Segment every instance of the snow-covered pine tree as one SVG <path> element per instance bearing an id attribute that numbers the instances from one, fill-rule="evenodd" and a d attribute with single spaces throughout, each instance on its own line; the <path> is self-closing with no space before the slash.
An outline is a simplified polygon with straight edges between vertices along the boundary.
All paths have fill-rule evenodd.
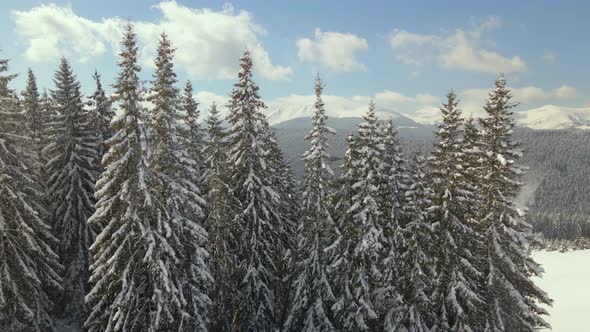
<path id="1" fill-rule="evenodd" d="M 329 199 L 334 183 L 335 177 L 330 165 L 333 159 L 328 150 L 328 137 L 335 134 L 334 130 L 327 126 L 326 122 L 327 118 L 322 97 L 323 83 L 318 76 L 315 85 L 316 100 L 314 106 L 315 110 L 312 120 L 313 127 L 305 139 L 310 142 L 309 148 L 303 155 L 305 167 L 304 186 L 302 196 L 301 215 L 298 227 L 297 260 L 293 283 L 294 295 L 289 315 L 284 328 L 289 331 L 335 331 L 334 317 L 330 309 L 335 299 L 332 287 L 332 279 L 329 272 L 335 253 L 332 245 L 339 239 L 339 233 L 333 218 Z"/>
<path id="2" fill-rule="evenodd" d="M 52 122 L 55 120 L 55 116 L 56 114 L 52 104 L 51 98 L 45 89 L 41 95 L 40 100 L 40 104 L 42 123 L 41 129 L 42 129 L 40 144 L 42 149 L 41 154 L 42 170 L 43 168 L 45 182 L 48 182 L 48 179 L 46 166 L 48 162 L 52 157 L 49 152 L 45 148 L 50 144 L 51 140 L 51 129 L 53 126 Z"/>
<path id="3" fill-rule="evenodd" d="M 277 208 L 278 214 L 281 221 L 278 225 L 277 231 L 280 237 L 274 241 L 274 259 L 276 271 L 274 286 L 275 292 L 275 303 L 277 322 L 278 326 L 283 326 L 287 317 L 292 296 L 292 290 L 294 274 L 294 255 L 296 243 L 297 222 L 299 218 L 299 194 L 296 190 L 295 180 L 289 166 L 285 161 L 281 150 L 274 134 L 267 128 L 265 132 L 267 133 L 266 144 L 268 153 L 267 158 L 267 166 L 270 173 L 271 185 L 278 195 L 280 204 Z"/>
<path id="4" fill-rule="evenodd" d="M 154 218 L 148 229 L 148 252 L 146 258 L 150 266 L 156 267 L 151 275 L 153 294 L 152 300 L 156 310 L 152 323 L 154 329 L 203 331 L 207 329 L 209 301 L 208 293 L 212 280 L 207 266 L 208 254 L 205 248 L 207 241 L 207 234 L 202 226 L 206 201 L 201 197 L 200 176 L 196 163 L 185 148 L 190 138 L 181 136 L 182 119 L 180 114 L 179 91 L 174 85 L 177 81 L 173 68 L 173 49 L 167 35 L 162 33 L 155 61 L 156 68 L 148 101 L 154 105 L 151 110 L 150 135 L 152 144 L 149 165 L 152 177 L 147 183 L 156 207 Z"/>
<path id="5" fill-rule="evenodd" d="M 351 132 L 346 139 L 348 147 L 344 155 L 343 162 L 341 166 L 342 172 L 341 176 L 336 178 L 336 185 L 331 189 L 330 196 L 330 209 L 335 220 L 339 235 L 332 247 L 328 247 L 330 251 L 335 250 L 335 257 L 329 269 L 329 273 L 332 277 L 333 282 L 332 288 L 335 298 L 331 309 L 335 318 L 333 322 L 337 331 L 344 330 L 343 322 L 339 313 L 344 311 L 348 302 L 352 301 L 353 288 L 349 281 L 348 271 L 352 268 L 352 263 L 351 256 L 354 249 L 354 241 L 357 237 L 356 232 L 356 226 L 352 221 L 352 215 L 351 211 L 352 203 L 352 198 L 356 191 L 353 186 L 356 180 L 356 166 L 359 153 L 357 139 Z"/>
<path id="6" fill-rule="evenodd" d="M 468 217 L 474 219 L 479 233 L 481 224 L 477 221 L 479 217 L 478 209 L 481 202 L 481 190 L 482 168 L 482 164 L 485 158 L 485 154 L 482 149 L 481 132 L 477 126 L 474 119 L 471 117 L 464 121 L 464 130 L 462 148 L 464 164 L 465 180 L 468 187 L 472 194 L 469 202 L 466 202 Z M 480 256 L 481 251 L 476 254 Z"/>
<path id="7" fill-rule="evenodd" d="M 442 119 L 435 134 L 436 142 L 430 160 L 430 183 L 433 193 L 432 219 L 436 240 L 437 283 L 433 297 L 434 309 L 437 316 L 434 327 L 440 331 L 476 331 L 482 329 L 479 310 L 483 300 L 478 280 L 481 275 L 474 250 L 477 246 L 477 234 L 471 219 L 467 215 L 466 203 L 471 195 L 465 180 L 464 163 L 464 155 L 462 148 L 463 121 L 456 94 L 450 92 L 447 96 L 447 102 L 441 107 Z"/>
<path id="8" fill-rule="evenodd" d="M 80 86 L 67 60 L 63 57 L 54 79 L 56 89 L 52 91 L 52 99 L 57 114 L 50 125 L 50 143 L 45 149 L 51 157 L 46 166 L 49 174 L 48 189 L 53 215 L 55 234 L 59 241 L 58 253 L 65 269 L 64 280 L 64 291 L 59 308 L 59 315 L 78 324 L 85 320 L 87 309 L 84 298 L 88 290 L 89 265 L 88 250 L 93 241 L 95 234 L 87 221 L 94 211 L 94 185 L 97 177 L 95 164 L 97 149 L 97 139 L 91 124 L 91 113 L 84 111 Z"/>
<path id="9" fill-rule="evenodd" d="M 58 241 L 51 233 L 51 228 L 41 216 L 38 206 L 31 204 L 44 195 L 27 165 L 23 163 L 23 154 L 28 152 L 22 151 L 16 142 L 20 139 L 13 130 L 23 121 L 15 93 L 7 85 L 16 75 L 2 75 L 8 68 L 8 60 L 0 59 L 0 264 L 2 268 L 0 274 L 0 331 L 36 331 L 43 332 L 53 330 L 53 325 L 49 312 L 54 306 L 47 292 L 62 290 L 62 280 L 60 276 L 62 268 L 57 255 L 51 247 Z"/>
<path id="10" fill-rule="evenodd" d="M 184 126 L 182 134 L 185 139 L 186 144 L 185 148 L 188 152 L 190 158 L 196 162 L 196 168 L 200 174 L 204 174 L 204 162 L 203 151 L 205 147 L 204 136 L 204 132 L 199 123 L 200 112 L 198 109 L 198 105 L 193 96 L 193 88 L 191 82 L 187 81 L 184 88 L 184 93 L 181 97 L 181 106 L 183 113 Z M 198 179 L 201 181 L 204 179 Z"/>
<path id="11" fill-rule="evenodd" d="M 41 156 L 41 140 L 43 132 L 43 120 L 40 99 L 35 75 L 30 68 L 28 71 L 26 87 L 22 94 L 22 109 L 24 113 L 28 135 L 31 141 L 31 145 L 29 149 L 37 156 Z"/>
<path id="12" fill-rule="evenodd" d="M 276 320 L 274 284 L 277 272 L 275 262 L 277 243 L 281 238 L 280 232 L 282 219 L 277 208 L 280 204 L 280 195 L 272 186 L 272 180 L 268 162 L 268 126 L 266 118 L 260 111 L 265 105 L 260 99 L 258 86 L 252 79 L 252 61 L 250 52 L 246 51 L 240 61 L 239 81 L 235 83 L 228 106 L 230 113 L 227 119 L 231 126 L 229 137 L 232 187 L 235 197 L 240 204 L 236 219 L 240 226 L 231 229 L 238 233 L 232 235 L 238 242 L 238 255 L 239 267 L 238 278 L 240 282 L 239 291 L 240 296 L 239 313 L 235 327 L 239 331 L 268 331 L 275 328 Z"/>
<path id="13" fill-rule="evenodd" d="M 402 318 L 401 305 L 401 297 L 398 282 L 401 273 L 400 258 L 405 244 L 402 229 L 408 221 L 404 214 L 406 202 L 405 193 L 408 179 L 405 160 L 401 151 L 397 132 L 391 118 L 382 130 L 381 141 L 384 148 L 383 159 L 383 170 L 379 185 L 379 203 L 385 216 L 382 220 L 382 226 L 385 240 L 387 245 L 383 252 L 380 263 L 383 274 L 380 284 L 377 288 L 377 304 L 378 312 L 383 319 L 385 330 L 394 330 L 399 325 Z"/>
<path id="14" fill-rule="evenodd" d="M 351 205 L 347 212 L 351 214 L 350 218 L 341 226 L 344 248 L 340 249 L 340 255 L 344 257 L 338 272 L 341 285 L 347 284 L 340 288 L 334 308 L 344 330 L 359 331 L 366 331 L 376 329 L 378 316 L 374 301 L 375 297 L 375 290 L 383 279 L 383 274 L 380 263 L 387 245 L 383 232 L 383 218 L 387 218 L 379 204 L 379 184 L 383 178 L 383 153 L 384 147 L 381 141 L 382 135 L 377 117 L 375 113 L 375 105 L 371 102 L 368 111 L 363 117 L 364 121 L 359 125 L 358 136 L 355 140 L 356 154 L 358 159 L 352 161 L 353 178 Z"/>
<path id="15" fill-rule="evenodd" d="M 404 237 L 404 246 L 400 251 L 398 265 L 401 269 L 396 284 L 401 296 L 400 307 L 395 310 L 397 320 L 386 329 L 390 331 L 429 332 L 434 317 L 431 296 L 436 276 L 435 272 L 434 247 L 431 242 L 434 236 L 430 222 L 429 209 L 432 205 L 432 193 L 426 180 L 427 176 L 427 161 L 419 149 L 413 156 L 411 167 L 411 176 L 408 187 L 405 193 L 406 201 L 403 210 L 407 222 L 401 231 Z"/>
<path id="16" fill-rule="evenodd" d="M 481 221 L 485 230 L 486 244 L 485 269 L 486 307 L 486 331 L 535 331 L 540 328 L 550 326 L 541 316 L 548 313 L 539 305 L 553 302 L 544 291 L 537 287 L 530 278 L 542 275 L 543 269 L 531 258 L 529 245 L 532 238 L 532 228 L 525 220 L 522 212 L 515 207 L 514 200 L 522 185 L 519 179 L 523 173 L 523 168 L 515 163 L 522 153 L 519 148 L 519 143 L 514 141 L 511 136 L 515 122 L 512 109 L 518 105 L 512 101 L 512 93 L 506 86 L 506 81 L 502 75 L 495 83 L 495 89 L 491 91 L 484 107 L 487 117 L 481 120 L 483 148 L 485 153 L 481 183 Z"/>
<path id="17" fill-rule="evenodd" d="M 239 235 L 238 222 L 235 218 L 240 203 L 234 198 L 230 185 L 230 166 L 227 159 L 227 152 L 228 148 L 227 133 L 223 126 L 217 107 L 214 103 L 210 108 L 207 123 L 207 138 L 205 148 L 205 171 L 204 184 L 207 189 L 207 208 L 208 214 L 205 224 L 209 237 L 208 250 L 211 256 L 210 263 L 210 268 L 215 284 L 209 293 L 212 301 L 209 330 L 214 331 L 231 331 L 238 316 L 239 303 L 237 271 L 238 266 L 237 253 L 238 242 L 234 236 Z"/>
<path id="18" fill-rule="evenodd" d="M 118 65 L 120 69 L 114 88 L 114 99 L 118 104 L 121 114 L 112 121 L 114 136 L 106 142 L 109 148 L 103 159 L 105 168 L 97 184 L 97 197 L 96 211 L 88 223 L 105 226 L 90 249 L 94 259 L 91 269 L 92 273 L 90 281 L 93 286 L 85 299 L 93 308 L 84 326 L 91 332 L 130 331 L 153 331 L 151 312 L 156 310 L 152 300 L 153 291 L 149 276 L 151 267 L 146 253 L 149 247 L 148 240 L 153 208 L 153 200 L 147 186 L 150 174 L 147 164 L 147 138 L 145 125 L 141 120 L 143 111 L 139 78 L 138 52 L 135 35 L 131 26 L 126 26 Z"/>
<path id="19" fill-rule="evenodd" d="M 21 135 L 20 143 L 22 152 L 26 152 L 21 157 L 30 170 L 30 175 L 34 181 L 36 188 L 45 195 L 37 195 L 37 193 L 30 193 L 34 199 L 29 200 L 29 204 L 33 205 L 39 213 L 39 217 L 51 224 L 50 204 L 47 195 L 47 174 L 45 170 L 45 164 L 46 160 L 43 156 L 42 152 L 44 144 L 47 142 L 45 127 L 50 119 L 47 114 L 43 109 L 40 98 L 34 73 L 29 68 L 25 90 L 21 93 L 23 98 L 21 102 L 22 116 L 25 128 L 18 134 Z M 15 127 L 21 127 L 20 125 Z"/>
<path id="20" fill-rule="evenodd" d="M 93 76 L 95 82 L 96 88 L 92 96 L 89 97 L 91 102 L 91 111 L 93 115 L 93 122 L 92 126 L 97 133 L 99 142 L 99 147 L 97 157 L 97 166 L 101 165 L 103 155 L 106 153 L 107 147 L 105 142 L 112 137 L 114 133 L 110 126 L 110 123 L 115 114 L 112 108 L 112 103 L 106 95 L 101 83 L 100 76 L 96 70 Z"/>

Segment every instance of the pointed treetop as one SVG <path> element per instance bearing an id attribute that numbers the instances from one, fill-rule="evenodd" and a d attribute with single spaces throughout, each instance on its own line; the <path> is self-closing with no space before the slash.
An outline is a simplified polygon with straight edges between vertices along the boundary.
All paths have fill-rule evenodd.
<path id="1" fill-rule="evenodd" d="M 8 87 L 9 82 L 17 76 L 16 74 L 6 75 L 2 75 L 1 73 L 8 71 L 8 64 L 9 60 L 7 59 L 0 59 L 0 96 L 5 96 L 9 95 L 12 91 Z"/>
<path id="2" fill-rule="evenodd" d="M 325 85 L 321 79 L 320 75 L 319 74 L 316 76 L 315 87 L 315 93 L 316 97 L 320 97 L 322 93 L 323 89 Z"/>
<path id="3" fill-rule="evenodd" d="M 188 79 L 184 88 L 183 104 L 184 102 L 184 110 L 186 113 L 188 120 L 191 122 L 197 118 L 199 113 L 198 108 L 199 103 L 194 99 L 193 94 L 193 89 L 192 84 Z"/>
<path id="4" fill-rule="evenodd" d="M 101 91 L 102 89 L 102 85 L 100 79 L 101 76 L 100 75 L 96 69 L 95 69 L 94 73 L 92 77 L 94 78 L 96 85 L 96 89 L 97 91 Z"/>
<path id="5" fill-rule="evenodd" d="M 240 72 L 239 77 L 242 78 L 242 76 L 252 76 L 251 72 L 252 74 L 253 63 L 251 55 L 252 55 L 251 51 L 249 49 L 245 49 L 243 56 L 240 59 L 240 65 L 242 69 L 242 72 Z"/>

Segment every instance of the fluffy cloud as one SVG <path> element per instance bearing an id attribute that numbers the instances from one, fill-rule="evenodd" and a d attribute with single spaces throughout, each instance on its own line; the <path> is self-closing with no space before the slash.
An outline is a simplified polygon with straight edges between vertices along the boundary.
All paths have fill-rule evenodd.
<path id="1" fill-rule="evenodd" d="M 360 63 L 356 59 L 356 55 L 358 51 L 365 51 L 369 48 L 366 40 L 350 33 L 328 32 L 322 32 L 318 27 L 315 31 L 314 39 L 304 38 L 298 39 L 296 43 L 298 50 L 298 56 L 301 61 L 317 62 L 332 70 L 340 72 L 347 72 L 366 69 L 365 65 Z"/>
<path id="2" fill-rule="evenodd" d="M 292 74 L 292 68 L 274 65 L 258 38 L 265 33 L 263 28 L 255 23 L 251 14 L 246 11 L 236 11 L 228 4 L 220 11 L 192 8 L 180 5 L 173 1 L 166 1 L 153 6 L 159 10 L 162 16 L 158 22 L 134 21 L 141 48 L 142 61 L 151 67 L 160 33 L 166 32 L 177 48 L 176 64 L 185 69 L 192 77 L 222 79 L 234 77 L 238 67 L 238 59 L 245 48 L 249 48 L 253 53 L 256 69 L 264 78 L 275 80 L 289 79 Z M 17 32 L 28 40 L 28 46 L 24 55 L 31 61 L 48 61 L 60 56 L 68 56 L 84 62 L 90 57 L 102 55 L 110 48 L 116 53 L 119 48 L 122 28 L 128 21 L 117 18 L 110 18 L 94 21 L 77 15 L 70 6 L 60 6 L 51 4 L 37 6 L 28 11 L 12 11 L 12 16 L 15 22 Z"/>
<path id="3" fill-rule="evenodd" d="M 508 57 L 492 51 L 480 48 L 484 41 L 483 37 L 486 32 L 501 27 L 501 20 L 497 17 L 489 17 L 483 21 L 472 20 L 470 30 L 457 29 L 452 33 L 443 33 L 435 35 L 426 35 L 413 33 L 403 30 L 395 29 L 389 39 L 390 46 L 398 52 L 396 58 L 405 64 L 418 65 L 435 61 L 444 68 L 489 73 L 505 73 L 526 71 L 527 65 L 519 56 Z"/>
<path id="4" fill-rule="evenodd" d="M 514 99 L 521 103 L 530 103 L 549 100 L 550 99 L 573 99 L 576 95 L 576 90 L 573 86 L 563 85 L 559 87 L 551 90 L 546 90 L 533 86 L 529 86 L 517 88 L 510 88 L 514 97 Z M 462 95 L 470 99 L 480 99 L 483 101 L 487 96 L 490 90 L 488 89 L 468 89 L 463 91 Z"/>

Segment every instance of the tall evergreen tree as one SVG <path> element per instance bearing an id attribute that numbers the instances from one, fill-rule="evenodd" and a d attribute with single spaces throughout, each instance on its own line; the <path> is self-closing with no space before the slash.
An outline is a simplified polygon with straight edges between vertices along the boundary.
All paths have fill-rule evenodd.
<path id="1" fill-rule="evenodd" d="M 343 261 L 339 262 L 342 272 L 340 283 L 345 285 L 340 288 L 335 307 L 338 316 L 345 330 L 365 331 L 376 328 L 378 314 L 375 305 L 375 296 L 374 291 L 383 278 L 383 271 L 380 267 L 380 259 L 387 247 L 383 232 L 383 220 L 386 216 L 379 205 L 379 183 L 383 176 L 383 147 L 379 125 L 375 112 L 375 105 L 371 102 L 367 114 L 363 116 L 364 121 L 359 125 L 358 136 L 355 141 L 357 150 L 349 152 L 356 154 L 358 159 L 353 159 L 351 165 L 354 170 L 352 189 L 351 205 L 347 212 L 351 214 L 349 221 L 341 225 L 344 244 L 341 254 Z"/>
<path id="2" fill-rule="evenodd" d="M 40 102 L 41 116 L 42 120 L 40 144 L 41 146 L 41 155 L 40 155 L 42 166 L 44 182 L 47 183 L 48 181 L 48 175 L 47 164 L 50 159 L 52 159 L 52 156 L 50 152 L 47 148 L 51 142 L 51 131 L 53 126 L 53 122 L 56 118 L 56 113 L 54 108 L 52 104 L 51 98 L 45 89 L 41 95 Z"/>
<path id="3" fill-rule="evenodd" d="M 230 184 L 230 165 L 227 159 L 228 142 L 227 138 L 228 134 L 224 128 L 216 105 L 212 104 L 207 121 L 207 137 L 205 151 L 205 176 L 204 183 L 207 189 L 208 197 L 206 228 L 209 235 L 209 243 L 208 250 L 211 256 L 210 269 L 215 282 L 214 288 L 210 290 L 210 297 L 212 301 L 210 324 L 210 331 L 231 331 L 238 316 L 239 302 L 237 273 L 238 261 L 237 257 L 238 239 L 233 236 L 239 235 L 238 222 L 235 217 L 239 203 L 234 197 Z"/>
<path id="4" fill-rule="evenodd" d="M 434 327 L 441 331 L 471 331 L 481 330 L 479 307 L 483 304 L 478 280 L 481 275 L 474 250 L 480 243 L 476 242 L 478 238 L 472 221 L 468 216 L 465 203 L 472 195 L 465 180 L 464 163 L 464 154 L 462 150 L 463 120 L 456 95 L 451 91 L 447 96 L 447 101 L 441 108 L 442 120 L 435 135 L 437 140 L 430 161 L 431 172 L 429 181 L 433 191 L 433 225 L 436 236 L 436 245 L 437 283 L 434 295 L 435 310 L 437 317 Z"/>
<path id="5" fill-rule="evenodd" d="M 47 174 L 45 164 L 47 160 L 43 156 L 43 147 L 47 142 L 46 127 L 50 119 L 44 109 L 40 97 L 38 90 L 35 76 L 29 68 L 27 79 L 26 89 L 22 93 L 22 115 L 25 128 L 19 133 L 21 149 L 25 153 L 21 157 L 23 162 L 28 166 L 30 175 L 34 181 L 36 186 L 43 195 L 30 193 L 32 198 L 28 203 L 34 206 L 39 213 L 39 217 L 51 224 L 50 204 L 47 195 Z"/>
<path id="6" fill-rule="evenodd" d="M 198 121 L 199 121 L 200 112 L 198 109 L 198 105 L 193 96 L 193 88 L 191 82 L 187 81 L 184 88 L 184 92 L 181 98 L 181 108 L 184 113 L 183 116 L 184 122 L 183 135 L 186 139 L 186 144 L 185 148 L 188 152 L 188 155 L 197 163 L 195 167 L 201 175 L 205 171 L 204 166 L 204 161 L 203 151 L 205 147 L 204 136 L 204 131 L 201 127 Z"/>
<path id="7" fill-rule="evenodd" d="M 318 76 L 315 85 L 315 110 L 312 120 L 313 127 L 306 138 L 310 143 L 309 149 L 304 153 L 303 158 L 305 165 L 304 189 L 302 194 L 301 215 L 298 231 L 296 278 L 293 286 L 295 290 L 292 307 L 285 325 L 286 330 L 297 331 L 335 331 L 331 307 L 335 299 L 329 272 L 335 254 L 333 249 L 329 250 L 339 237 L 339 233 L 332 215 L 330 204 L 330 191 L 334 185 L 334 173 L 330 166 L 333 158 L 328 151 L 327 139 L 336 132 L 325 124 L 327 119 L 322 98 L 323 83 Z"/>
<path id="8" fill-rule="evenodd" d="M 105 169 L 97 183 L 97 208 L 89 223 L 105 226 L 91 247 L 94 261 L 91 267 L 92 273 L 90 281 L 94 285 L 85 300 L 92 306 L 92 311 L 84 326 L 90 331 L 149 331 L 153 321 L 152 312 L 156 310 L 151 298 L 151 282 L 149 278 L 148 240 L 153 200 L 147 188 L 150 173 L 147 167 L 147 138 L 145 125 L 142 121 L 141 91 L 138 75 L 140 68 L 137 63 L 138 53 L 135 36 L 131 26 L 127 26 L 122 44 L 123 48 L 118 65 L 120 69 L 114 88 L 114 95 L 122 114 L 113 121 L 114 136 L 106 142 L 110 148 L 103 158 Z"/>
<path id="9" fill-rule="evenodd" d="M 53 304 L 48 292 L 62 290 L 60 273 L 62 268 L 58 257 L 51 247 L 58 241 L 51 233 L 51 228 L 40 215 L 39 207 L 32 203 L 43 195 L 29 167 L 23 161 L 23 157 L 27 152 L 20 149 L 17 138 L 23 133 L 16 133 L 15 129 L 23 120 L 15 93 L 9 87 L 9 82 L 17 75 L 2 75 L 8 68 L 8 60 L 0 59 L 0 266 L 2 266 L 0 273 L 0 329 L 4 331 L 52 331 L 54 327 L 49 314 Z"/>
<path id="10" fill-rule="evenodd" d="M 22 94 L 22 106 L 25 118 L 28 134 L 31 140 L 31 151 L 40 157 L 41 151 L 41 140 L 43 133 L 43 121 L 40 97 L 38 90 L 35 76 L 32 70 L 30 68 L 28 71 L 26 87 Z"/>
<path id="11" fill-rule="evenodd" d="M 481 193 L 482 167 L 485 157 L 485 153 L 483 150 L 482 137 L 480 129 L 477 126 L 474 119 L 471 117 L 464 121 L 464 130 L 462 148 L 464 166 L 464 176 L 466 184 L 472 194 L 469 201 L 465 202 L 468 217 L 474 219 L 480 238 L 481 236 L 481 223 L 478 221 L 480 216 L 478 210 L 480 206 L 482 191 Z M 479 252 L 476 255 L 481 256 Z"/>
<path id="12" fill-rule="evenodd" d="M 234 194 L 241 207 L 235 218 L 239 224 L 233 237 L 238 239 L 238 259 L 240 264 L 238 273 L 240 297 L 240 314 L 235 328 L 242 331 L 272 330 L 276 325 L 275 296 L 274 286 L 277 271 L 275 262 L 277 243 L 281 239 L 280 228 L 281 217 L 277 208 L 280 204 L 280 195 L 272 186 L 272 180 L 268 162 L 268 126 L 266 118 L 260 111 L 265 105 L 260 99 L 258 92 L 259 88 L 252 79 L 252 61 L 250 52 L 246 51 L 241 58 L 239 80 L 235 83 L 229 104 L 230 113 L 227 119 L 231 126 L 229 138 L 230 150 L 229 159 L 232 165 L 231 177 Z"/>
<path id="13" fill-rule="evenodd" d="M 205 248 L 207 240 L 207 233 L 202 227 L 204 216 L 205 201 L 200 195 L 200 183 L 196 163 L 184 148 L 189 138 L 180 136 L 179 91 L 174 85 L 177 81 L 173 68 L 173 57 L 174 51 L 166 34 L 162 34 L 155 63 L 156 67 L 150 95 L 148 99 L 154 106 L 152 110 L 151 135 L 153 152 L 150 156 L 149 167 L 153 178 L 147 184 L 155 203 L 157 210 L 149 230 L 150 235 L 148 248 L 149 258 L 157 267 L 152 280 L 154 299 L 157 310 L 153 327 L 163 329 L 189 329 L 195 331 L 206 330 L 210 300 L 207 294 L 212 281 L 207 265 L 208 254 Z"/>
<path id="14" fill-rule="evenodd" d="M 402 229 L 408 221 L 405 214 L 406 200 L 405 194 L 407 183 L 407 177 L 406 162 L 401 151 L 397 131 L 393 125 L 393 121 L 389 120 L 382 132 L 381 141 L 384 149 L 383 158 L 383 170 L 379 184 L 379 203 L 384 214 L 382 225 L 386 246 L 382 254 L 380 262 L 383 273 L 380 284 L 377 288 L 377 304 L 386 330 L 394 330 L 400 325 L 403 318 L 400 289 L 398 280 L 401 276 L 402 270 L 400 263 L 405 244 Z"/>
<path id="15" fill-rule="evenodd" d="M 495 83 L 495 89 L 490 93 L 484 108 L 488 117 L 480 120 L 483 133 L 483 148 L 486 152 L 483 164 L 481 206 L 481 222 L 485 228 L 486 246 L 485 264 L 486 308 L 486 331 L 533 331 L 550 325 L 540 316 L 548 313 L 539 304 L 548 304 L 552 302 L 548 295 L 534 284 L 530 277 L 542 275 L 543 269 L 531 258 L 529 245 L 533 230 L 514 205 L 514 200 L 522 185 L 519 179 L 524 170 L 516 164 L 516 159 L 521 156 L 520 145 L 511 138 L 515 121 L 512 109 L 518 105 L 512 101 L 512 93 L 506 86 L 506 81 L 502 75 Z"/>
<path id="16" fill-rule="evenodd" d="M 84 297 L 88 290 L 88 271 L 89 267 L 88 250 L 93 241 L 95 234 L 87 221 L 94 211 L 94 185 L 97 176 L 94 162 L 97 151 L 97 139 L 91 127 L 91 114 L 83 109 L 82 97 L 79 84 L 67 60 L 62 58 L 59 68 L 55 75 L 54 81 L 56 88 L 51 94 L 57 114 L 51 123 L 50 134 L 50 144 L 45 148 L 52 157 L 47 164 L 47 170 L 50 175 L 48 183 L 49 197 L 52 205 L 55 233 L 59 241 L 58 252 L 65 269 L 64 280 L 64 292 L 59 309 L 61 315 L 76 323 L 82 323 L 87 313 Z"/>
<path id="17" fill-rule="evenodd" d="M 434 316 L 432 310 L 431 296 L 436 276 L 432 242 L 434 236 L 430 222 L 429 209 L 432 205 L 432 192 L 427 183 L 427 162 L 421 151 L 417 151 L 413 156 L 410 183 L 405 194 L 407 200 L 403 210 L 408 223 L 402 229 L 404 244 L 400 251 L 398 265 L 401 271 L 396 283 L 401 296 L 401 302 L 396 310 L 396 321 L 386 329 L 392 331 L 429 332 Z"/>
<path id="18" fill-rule="evenodd" d="M 299 194 L 296 190 L 295 180 L 289 166 L 285 161 L 281 150 L 274 134 L 267 128 L 266 132 L 268 136 L 265 143 L 268 152 L 267 159 L 268 169 L 270 173 L 271 185 L 273 189 L 278 195 L 280 204 L 277 208 L 278 217 L 280 218 L 277 229 L 280 238 L 275 240 L 273 249 L 276 272 L 274 285 L 275 293 L 275 303 L 277 322 L 278 326 L 283 326 L 286 321 L 292 296 L 292 289 L 294 274 L 294 254 L 296 247 L 296 242 L 297 222 L 299 218 Z"/>
<path id="19" fill-rule="evenodd" d="M 93 127 L 98 136 L 99 144 L 97 159 L 97 164 L 100 166 L 103 156 L 106 152 L 107 147 L 105 142 L 112 137 L 114 133 L 110 126 L 110 123 L 115 114 L 112 108 L 112 104 L 107 96 L 102 86 L 99 73 L 95 71 L 93 77 L 95 81 L 96 88 L 92 96 L 90 96 L 93 118 Z"/>

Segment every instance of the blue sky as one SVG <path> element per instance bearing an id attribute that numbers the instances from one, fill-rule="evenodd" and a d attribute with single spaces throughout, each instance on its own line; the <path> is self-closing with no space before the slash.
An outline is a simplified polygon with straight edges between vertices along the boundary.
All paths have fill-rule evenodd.
<path id="1" fill-rule="evenodd" d="M 478 115 L 487 90 L 500 72 L 504 72 L 525 110 L 546 105 L 590 107 L 590 100 L 585 93 L 590 87 L 587 60 L 590 48 L 587 36 L 590 29 L 590 4 L 582 1 L 406 1 L 235 1 L 231 2 L 203 1 L 33 1 L 23 0 L 0 2 L 0 57 L 10 58 L 12 71 L 22 74 L 13 84 L 18 89 L 23 87 L 26 68 L 31 67 L 39 77 L 39 85 L 52 89 L 51 80 L 60 55 L 70 59 L 86 93 L 93 89 L 91 75 L 95 68 L 102 74 L 106 85 L 111 84 L 116 72 L 116 55 L 121 25 L 129 21 L 135 22 L 142 47 L 144 78 L 149 80 L 152 70 L 150 63 L 159 33 L 166 30 L 177 47 L 177 71 L 181 81 L 191 78 L 198 97 L 205 107 L 213 101 L 222 102 L 231 89 L 240 53 L 246 46 L 255 53 L 256 76 L 275 122 L 309 112 L 314 76 L 319 72 L 325 80 L 328 112 L 337 116 L 358 115 L 372 97 L 384 111 L 401 112 L 427 122 L 436 118 L 436 108 L 449 88 L 457 91 L 462 99 L 465 111 Z"/>

